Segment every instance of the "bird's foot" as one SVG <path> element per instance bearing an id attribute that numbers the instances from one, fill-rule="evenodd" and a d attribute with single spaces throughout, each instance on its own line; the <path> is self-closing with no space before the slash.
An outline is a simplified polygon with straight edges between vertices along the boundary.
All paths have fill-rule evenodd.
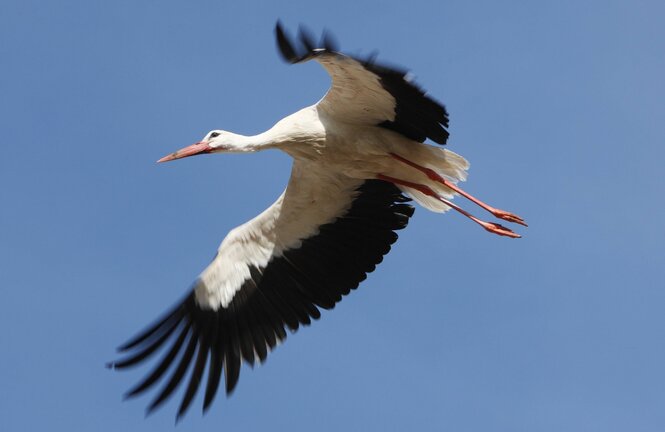
<path id="1" fill-rule="evenodd" d="M 523 226 L 528 227 L 528 226 L 522 218 L 510 212 L 498 209 L 492 208 L 488 210 L 496 217 L 503 220 L 514 223 L 519 224 Z"/>
<path id="2" fill-rule="evenodd" d="M 510 229 L 501 225 L 501 224 L 476 220 L 476 222 L 482 226 L 487 231 L 498 235 L 503 236 L 514 238 L 521 238 L 521 235 L 514 232 Z"/>
<path id="3" fill-rule="evenodd" d="M 381 174 L 376 177 L 382 180 L 391 182 L 397 185 L 403 186 L 417 190 L 440 201 L 456 211 L 480 225 L 489 232 L 499 235 L 514 238 L 520 238 L 522 237 L 508 228 L 497 223 L 487 222 L 479 219 L 452 202 L 438 195 L 428 186 L 399 179 Z M 509 213 L 498 210 L 499 214 L 514 218 L 521 221 L 521 218 L 510 213 Z"/>
<path id="4" fill-rule="evenodd" d="M 444 178 L 432 169 L 418 165 L 418 164 L 394 153 L 390 153 L 391 157 L 422 172 L 431 180 L 444 185 L 455 192 L 463 196 L 481 207 L 500 219 L 525 226 L 528 226 L 522 218 L 512 213 L 503 210 L 497 209 L 485 203 L 466 192 L 454 183 Z"/>

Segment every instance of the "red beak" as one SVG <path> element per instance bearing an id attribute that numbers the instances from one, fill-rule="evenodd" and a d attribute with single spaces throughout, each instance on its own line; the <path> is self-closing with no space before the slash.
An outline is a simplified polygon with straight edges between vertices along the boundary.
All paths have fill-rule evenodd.
<path id="1" fill-rule="evenodd" d="M 173 160 L 200 154 L 208 153 L 212 151 L 212 149 L 207 142 L 199 142 L 181 149 L 162 158 L 157 161 L 157 163 L 172 161 Z"/>

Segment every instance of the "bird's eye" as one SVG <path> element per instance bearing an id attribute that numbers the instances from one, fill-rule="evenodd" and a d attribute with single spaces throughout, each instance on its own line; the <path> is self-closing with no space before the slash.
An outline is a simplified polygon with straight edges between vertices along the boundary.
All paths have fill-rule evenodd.
<path id="1" fill-rule="evenodd" d="M 218 132 L 213 132 L 210 134 L 210 138 L 214 138 L 219 136 L 221 134 Z"/>

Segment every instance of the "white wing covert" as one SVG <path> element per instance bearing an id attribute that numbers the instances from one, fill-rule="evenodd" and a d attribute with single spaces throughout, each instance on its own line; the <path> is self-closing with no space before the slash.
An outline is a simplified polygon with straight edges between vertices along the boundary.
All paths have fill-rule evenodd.
<path id="1" fill-rule="evenodd" d="M 325 32 L 319 49 L 315 47 L 312 37 L 301 27 L 297 43 L 289 39 L 278 21 L 275 31 L 279 50 L 283 58 L 290 63 L 296 63 L 312 60 L 319 62 L 328 72 L 332 80 L 331 88 L 317 105 L 317 109 L 336 120 L 354 124 L 362 123 L 379 126 L 392 130 L 418 142 L 423 142 L 428 138 L 439 144 L 445 144 L 448 138 L 448 113 L 443 105 L 427 96 L 425 92 L 411 81 L 406 71 L 377 64 L 373 57 L 363 60 L 339 53 L 329 35 Z"/>

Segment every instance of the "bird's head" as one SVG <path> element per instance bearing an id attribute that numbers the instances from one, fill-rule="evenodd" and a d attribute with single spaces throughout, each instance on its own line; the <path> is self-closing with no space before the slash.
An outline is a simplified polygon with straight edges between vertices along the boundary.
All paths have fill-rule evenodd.
<path id="1" fill-rule="evenodd" d="M 222 130 L 212 130 L 206 134 L 202 140 L 198 142 L 183 148 L 160 159 L 156 162 L 165 162 L 196 155 L 202 154 L 222 152 L 231 152 L 236 151 L 239 143 L 238 135 Z"/>

